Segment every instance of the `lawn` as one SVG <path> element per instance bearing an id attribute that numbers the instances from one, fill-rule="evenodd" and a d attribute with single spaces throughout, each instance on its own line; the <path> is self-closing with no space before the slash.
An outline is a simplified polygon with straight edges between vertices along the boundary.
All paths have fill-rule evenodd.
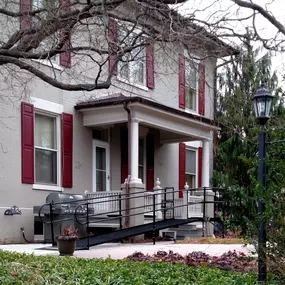
<path id="1" fill-rule="evenodd" d="M 127 260 L 119 260 L 117 261 L 109 259 L 104 260 L 94 259 L 86 259 L 70 257 L 60 257 L 44 256 L 38 257 L 31 255 L 12 253 L 0 251 L 0 285 L 24 284 L 39 285 L 44 284 L 69 285 L 73 284 L 112 285 L 126 284 L 135 285 L 160 285 L 207 284 L 220 285 L 241 284 L 239 285 L 253 284 L 256 279 L 255 274 L 243 273 L 235 273 L 228 271 L 203 267 L 196 268 L 181 264 L 176 264 L 161 262 L 135 262 Z M 267 284 L 279 284 L 272 281 Z"/>
<path id="2" fill-rule="evenodd" d="M 248 244 L 249 242 L 244 239 L 240 238 L 215 238 L 203 237 L 201 238 L 190 238 L 182 240 L 177 240 L 176 243 L 181 244 Z"/>

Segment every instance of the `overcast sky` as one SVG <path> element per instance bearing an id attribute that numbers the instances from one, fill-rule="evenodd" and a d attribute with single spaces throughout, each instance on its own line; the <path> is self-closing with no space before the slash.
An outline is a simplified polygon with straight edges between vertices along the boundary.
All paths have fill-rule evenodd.
<path id="1" fill-rule="evenodd" d="M 213 22 L 223 17 L 236 19 L 243 17 L 248 16 L 252 14 L 252 10 L 244 8 L 240 8 L 236 5 L 230 0 L 188 0 L 184 5 L 180 7 L 181 14 L 187 14 L 195 12 L 196 18 L 201 19 L 208 22 Z M 285 23 L 285 0 L 252 0 L 257 4 L 265 8 L 266 7 L 274 16 L 278 20 L 282 23 Z M 267 38 L 271 38 L 276 35 L 277 29 L 271 25 L 268 21 L 261 16 L 257 16 L 256 19 L 256 26 L 258 31 L 262 37 Z M 279 74 L 285 74 L 285 62 L 281 54 L 277 54 L 272 60 L 273 64 L 272 68 L 278 70 Z M 242 22 L 234 21 L 227 24 L 236 30 L 235 31 L 244 33 L 246 26 L 252 26 L 252 19 L 246 21 Z M 239 40 L 230 38 L 233 40 L 239 45 Z"/>

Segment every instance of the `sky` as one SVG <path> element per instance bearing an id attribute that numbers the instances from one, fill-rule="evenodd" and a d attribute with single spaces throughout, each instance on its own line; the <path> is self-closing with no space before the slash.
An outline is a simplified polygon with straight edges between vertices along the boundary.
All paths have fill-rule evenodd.
<path id="1" fill-rule="evenodd" d="M 179 6 L 179 9 L 182 14 L 188 15 L 194 11 L 197 18 L 208 22 L 213 22 L 223 17 L 235 19 L 249 16 L 252 12 L 252 10 L 244 8 L 239 8 L 230 0 L 189 0 L 184 4 Z M 282 23 L 285 23 L 285 0 L 251 0 L 264 8 L 266 7 L 276 19 Z M 265 38 L 271 38 L 275 36 L 278 30 L 266 19 L 259 14 L 256 18 L 256 27 L 261 36 Z M 272 62 L 272 70 L 278 70 L 279 80 L 285 72 L 285 55 L 284 57 L 279 53 L 273 55 Z M 237 32 L 242 32 L 244 33 L 247 26 L 252 26 L 252 19 L 250 19 L 242 22 L 236 21 L 227 22 L 227 26 L 232 28 Z M 231 41 L 235 44 L 240 45 L 240 41 L 233 38 L 229 38 L 225 41 Z M 258 47 L 259 43 L 254 46 Z M 285 39 L 285 36 L 281 36 Z"/>

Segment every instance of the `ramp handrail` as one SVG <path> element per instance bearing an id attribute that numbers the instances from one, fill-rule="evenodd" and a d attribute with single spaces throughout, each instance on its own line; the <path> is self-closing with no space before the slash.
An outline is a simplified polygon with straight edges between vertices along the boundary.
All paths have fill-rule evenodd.
<path id="1" fill-rule="evenodd" d="M 119 207 L 119 214 L 117 210 L 97 213 L 90 213 L 91 206 L 97 204 L 106 203 L 106 201 L 99 200 L 103 197 L 96 197 L 80 199 L 71 201 L 53 202 L 43 204 L 40 208 L 38 213 L 40 221 L 45 224 L 50 224 L 51 226 L 52 243 L 55 244 L 54 238 L 54 224 L 70 220 L 74 220 L 79 224 L 89 226 L 92 219 L 101 216 L 100 221 L 109 221 L 119 218 L 120 230 L 123 228 L 123 218 L 135 216 L 148 213 L 152 213 L 153 230 L 152 228 L 153 236 L 153 241 L 155 244 L 156 222 L 156 212 L 162 212 L 162 220 L 167 220 L 167 212 L 172 212 L 171 219 L 175 219 L 174 209 L 185 207 L 187 215 L 183 218 L 189 219 L 189 206 L 198 204 L 202 204 L 203 210 L 202 214 L 203 224 L 203 235 L 204 233 L 204 225 L 206 217 L 206 204 L 211 203 L 222 203 L 222 201 L 206 201 L 206 193 L 208 189 L 215 193 L 215 198 L 217 192 L 225 190 L 224 188 L 216 187 L 205 187 L 193 188 L 182 190 L 176 190 L 172 187 L 166 187 L 164 188 L 151 191 L 152 195 L 152 209 L 145 211 L 145 205 L 133 207 L 129 207 L 128 209 L 122 207 L 122 202 L 128 199 L 136 199 L 145 197 L 145 191 L 140 191 L 132 194 L 126 193 L 113 194 L 107 202 L 109 203 L 118 201 Z M 79 203 L 76 207 L 72 217 L 70 218 L 54 219 L 53 209 L 55 205 L 64 204 L 71 204 L 73 203 Z M 175 194 L 182 191 L 186 196 L 186 202 L 179 205 L 175 205 Z M 196 202 L 189 201 L 189 194 L 197 192 L 198 191 L 202 191 L 203 195 L 203 199 Z M 41 212 L 45 206 L 49 208 L 49 221 L 43 220 Z M 143 208 L 143 211 L 136 211 L 132 214 L 127 214 L 125 213 L 131 210 L 138 210 Z M 82 209 L 82 206 L 86 206 L 86 213 L 79 212 L 79 208 Z M 102 215 L 107 215 L 114 214 L 109 217 L 102 217 Z M 89 235 L 87 231 L 88 246 L 89 248 Z M 160 202 L 158 202 L 158 195 L 162 198 Z"/>

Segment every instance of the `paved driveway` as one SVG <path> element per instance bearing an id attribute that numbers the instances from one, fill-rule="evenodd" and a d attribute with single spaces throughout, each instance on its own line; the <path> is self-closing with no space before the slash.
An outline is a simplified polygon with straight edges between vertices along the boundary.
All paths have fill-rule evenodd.
<path id="1" fill-rule="evenodd" d="M 110 243 L 93 247 L 88 250 L 82 250 L 74 252 L 74 256 L 86 258 L 105 258 L 110 257 L 113 259 L 122 259 L 135 252 L 139 251 L 145 254 L 152 254 L 160 250 L 168 251 L 171 250 L 182 255 L 185 255 L 193 251 L 202 251 L 213 256 L 218 256 L 230 250 L 245 253 L 246 255 L 250 255 L 255 251 L 252 245 L 245 246 L 240 244 L 229 245 L 215 244 L 175 244 L 172 242 L 157 242 L 155 246 L 151 243 L 143 244 L 132 244 Z M 0 245 L 0 250 L 17 251 L 15 252 L 26 253 L 37 255 L 58 255 L 57 249 L 50 246 L 50 244 L 18 244 L 16 245 Z"/>

